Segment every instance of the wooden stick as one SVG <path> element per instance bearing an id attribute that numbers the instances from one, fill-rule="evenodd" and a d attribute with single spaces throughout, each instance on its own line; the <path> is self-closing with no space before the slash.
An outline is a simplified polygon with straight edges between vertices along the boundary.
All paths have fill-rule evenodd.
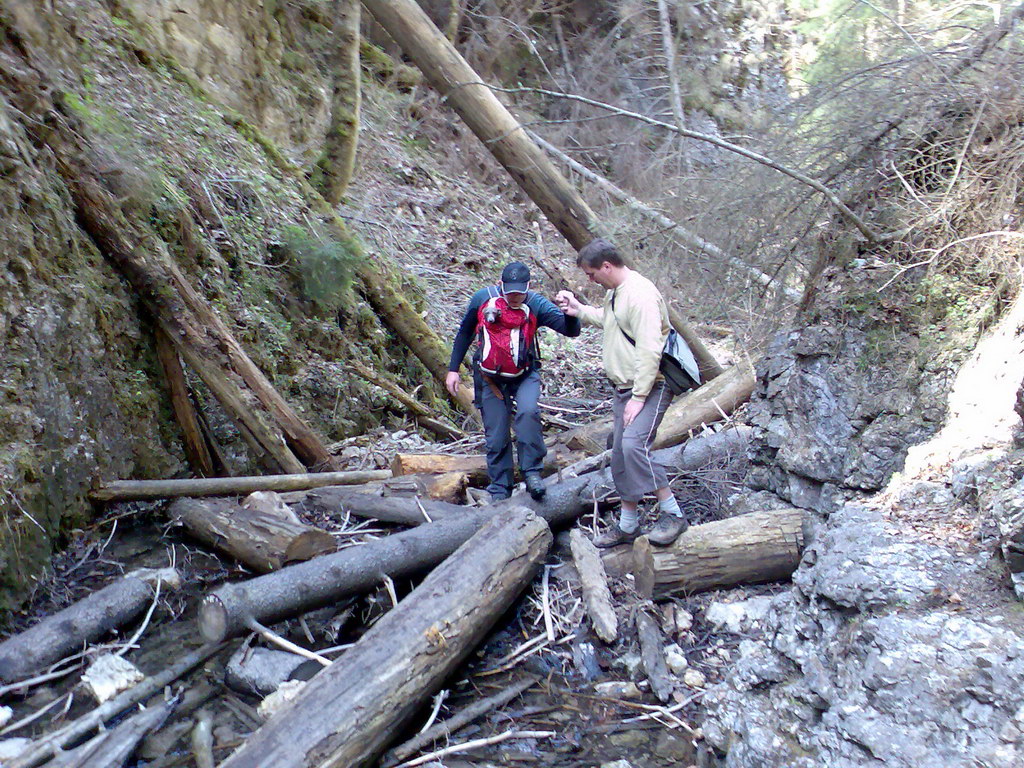
<path id="1" fill-rule="evenodd" d="M 651 690 L 660 701 L 667 702 L 671 697 L 674 687 L 663 653 L 663 638 L 655 620 L 641 607 L 636 616 L 636 625 L 641 647 L 641 659 L 651 685 Z"/>
<path id="2" fill-rule="evenodd" d="M 205 439 L 198 416 L 192 401 L 182 365 L 178 355 L 165 331 L 158 326 L 155 333 L 157 354 L 165 373 L 174 413 L 182 433 L 186 457 L 195 472 L 204 477 L 214 476 L 213 460 Z"/>
<path id="3" fill-rule="evenodd" d="M 335 485 L 354 485 L 391 478 L 391 470 L 364 470 L 359 471 L 289 474 L 224 478 L 203 478 L 152 480 L 120 480 L 101 484 L 90 492 L 89 496 L 93 501 L 103 502 L 228 495 L 245 495 L 257 491 L 295 491 Z"/>
<path id="4" fill-rule="evenodd" d="M 594 545 L 577 527 L 570 532 L 570 547 L 579 576 L 587 611 L 594 629 L 599 638 L 606 643 L 613 643 L 617 636 L 617 621 L 604 567 L 600 555 Z"/>
<path id="5" fill-rule="evenodd" d="M 476 702 L 444 721 L 418 735 L 393 749 L 382 762 L 382 768 L 393 768 L 398 762 L 407 758 L 431 742 L 449 736 L 488 712 L 505 704 L 536 683 L 539 678 L 528 675 L 498 693 Z"/>
<path id="6" fill-rule="evenodd" d="M 422 425 L 442 438 L 459 440 L 467 436 L 465 432 L 442 421 L 434 416 L 427 407 L 407 394 L 392 382 L 377 374 L 356 360 L 349 358 L 348 363 L 349 367 L 359 376 L 368 382 L 380 388 L 386 392 L 417 418 Z"/>
<path id="7" fill-rule="evenodd" d="M 195 719 L 195 724 L 191 732 L 191 744 L 197 768 L 214 768 L 215 764 L 213 754 L 212 717 L 208 711 L 201 710 Z"/>
<path id="8" fill-rule="evenodd" d="M 422 756 L 413 760 L 401 764 L 395 768 L 413 768 L 435 759 L 460 752 L 467 751 L 480 747 L 492 745 L 516 738 L 550 738 L 557 734 L 553 731 L 519 731 L 511 730 L 494 736 L 478 739 L 451 746 Z"/>
<path id="9" fill-rule="evenodd" d="M 160 691 L 223 648 L 224 643 L 209 643 L 201 646 L 165 669 L 89 712 L 76 720 L 38 740 L 4 768 L 35 768 L 91 731 L 130 707 L 141 702 Z"/>

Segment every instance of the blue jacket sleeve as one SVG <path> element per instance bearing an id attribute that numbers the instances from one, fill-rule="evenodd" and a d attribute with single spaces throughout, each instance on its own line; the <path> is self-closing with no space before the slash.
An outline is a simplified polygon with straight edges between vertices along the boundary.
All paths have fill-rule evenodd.
<path id="1" fill-rule="evenodd" d="M 487 297 L 488 289 L 479 290 L 472 296 L 455 337 L 448 369 L 451 372 L 458 372 L 468 351 L 474 340 L 477 324 L 477 319 L 479 308 Z"/>
<path id="2" fill-rule="evenodd" d="M 578 337 L 581 332 L 581 323 L 579 317 L 572 317 L 565 314 L 549 300 L 540 294 L 530 292 L 527 302 L 533 312 L 538 316 L 538 326 L 550 327 L 557 332 L 568 337 Z"/>

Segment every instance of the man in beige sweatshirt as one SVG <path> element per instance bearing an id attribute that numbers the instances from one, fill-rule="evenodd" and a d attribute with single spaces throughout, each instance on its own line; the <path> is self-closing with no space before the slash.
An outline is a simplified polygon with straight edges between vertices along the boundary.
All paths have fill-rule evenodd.
<path id="1" fill-rule="evenodd" d="M 650 449 L 661 421 L 672 397 L 659 372 L 660 357 L 670 328 L 664 298 L 651 281 L 628 267 L 615 247 L 605 239 L 595 239 L 579 252 L 577 262 L 590 280 L 607 290 L 602 309 L 581 303 L 570 291 L 560 291 L 555 301 L 567 316 L 578 316 L 583 324 L 603 326 L 603 367 L 612 386 L 614 420 L 611 465 L 612 474 L 621 502 L 619 521 L 593 541 L 598 547 L 608 547 L 633 541 L 640 534 L 637 513 L 638 503 L 645 494 L 654 492 L 661 515 L 648 536 L 651 543 L 663 546 L 672 543 L 689 525 L 670 489 L 664 468 L 652 458 Z"/>

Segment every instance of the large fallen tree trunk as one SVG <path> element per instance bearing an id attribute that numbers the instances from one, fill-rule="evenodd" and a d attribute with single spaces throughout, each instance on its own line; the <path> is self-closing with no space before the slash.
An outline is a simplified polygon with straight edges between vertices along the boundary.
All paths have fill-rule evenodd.
<path id="1" fill-rule="evenodd" d="M 80 651 L 87 645 L 140 616 L 153 599 L 156 581 L 176 584 L 178 577 L 174 571 L 168 569 L 125 576 L 64 609 L 46 617 L 32 627 L 0 643 L 0 682 L 10 683 L 42 670 L 63 658 Z"/>
<path id="2" fill-rule="evenodd" d="M 775 581 L 788 578 L 798 565 L 809 535 L 809 513 L 796 507 L 752 513 L 691 527 L 669 547 L 653 547 L 655 597 L 675 593 L 689 593 L 741 584 Z M 634 562 L 632 549 L 624 545 L 605 552 L 602 557 L 610 575 L 621 575 L 632 570 Z"/>
<path id="3" fill-rule="evenodd" d="M 570 244 L 578 250 L 595 238 L 598 227 L 596 216 L 576 190 L 525 132 L 518 122 L 414 0 L 364 0 L 364 6 L 420 69 L 428 81 L 454 109 L 486 147 Z M 674 312 L 670 312 L 670 320 L 689 345 L 698 363 L 704 380 L 712 379 L 721 373 L 722 369 L 691 328 Z"/>
<path id="4" fill-rule="evenodd" d="M 202 501 L 194 499 L 178 499 L 169 506 L 168 515 L 171 520 L 182 525 L 197 539 L 230 555 L 260 573 L 276 570 L 291 562 L 307 560 L 338 549 L 334 538 L 329 532 L 304 524 L 274 493 L 254 493 L 240 504 L 233 501 L 216 499 Z"/>
<path id="5" fill-rule="evenodd" d="M 546 523 L 528 509 L 519 508 L 491 519 L 392 611 L 388 613 L 336 662 L 316 675 L 301 692 L 300 697 L 246 740 L 245 745 L 222 764 L 222 768 L 240 768 L 257 765 L 294 768 L 316 765 L 325 768 L 359 768 L 374 764 L 389 742 L 471 651 L 529 582 L 549 548 L 552 536 Z"/>
<path id="6" fill-rule="evenodd" d="M 753 368 L 747 364 L 737 364 L 715 379 L 677 399 L 666 412 L 654 443 L 654 448 L 664 448 L 679 444 L 688 438 L 693 431 L 726 418 L 738 407 L 749 400 L 755 384 Z M 612 429 L 612 418 L 598 420 L 558 436 L 555 440 L 573 449 L 597 455 L 607 448 L 607 438 Z"/>
<path id="7" fill-rule="evenodd" d="M 289 491 L 302 490 L 324 486 L 356 485 L 392 477 L 390 470 L 362 470 L 358 471 L 328 472 L 222 478 L 200 478 L 134 481 L 124 480 L 102 483 L 89 493 L 91 500 L 98 502 L 163 499 L 167 498 L 236 495 L 245 495 L 258 491 Z"/>
<path id="8" fill-rule="evenodd" d="M 609 481 L 606 473 L 593 473 L 584 477 L 550 485 L 543 502 L 536 502 L 521 494 L 503 502 L 443 519 L 270 573 L 242 582 L 223 585 L 207 595 L 200 606 L 198 624 L 203 637 L 218 640 L 233 636 L 252 628 L 256 623 L 268 624 L 330 604 L 345 596 L 366 591 L 380 584 L 385 577 L 397 578 L 419 573 L 436 564 L 453 552 L 492 516 L 498 516 L 518 505 L 529 506 L 553 526 L 569 522 L 593 507 L 595 498 L 603 498 Z"/>

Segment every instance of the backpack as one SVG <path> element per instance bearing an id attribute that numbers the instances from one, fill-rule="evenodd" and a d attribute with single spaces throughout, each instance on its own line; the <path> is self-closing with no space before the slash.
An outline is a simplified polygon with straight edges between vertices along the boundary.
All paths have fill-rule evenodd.
<path id="1" fill-rule="evenodd" d="M 488 298 L 478 310 L 477 323 L 479 346 L 479 367 L 484 374 L 506 378 L 514 378 L 524 373 L 533 361 L 533 350 L 538 323 L 537 317 L 525 302 L 517 309 L 510 307 L 504 296 L 496 295 Z"/>
<path id="2" fill-rule="evenodd" d="M 659 370 L 663 375 L 667 387 L 673 395 L 678 395 L 701 386 L 699 367 L 692 352 L 686 342 L 674 329 L 670 327 L 659 364 Z M 611 302 L 611 310 L 619 330 L 629 343 L 635 347 L 635 340 L 619 324 L 614 312 L 615 302 L 615 293 L 613 292 Z"/>

